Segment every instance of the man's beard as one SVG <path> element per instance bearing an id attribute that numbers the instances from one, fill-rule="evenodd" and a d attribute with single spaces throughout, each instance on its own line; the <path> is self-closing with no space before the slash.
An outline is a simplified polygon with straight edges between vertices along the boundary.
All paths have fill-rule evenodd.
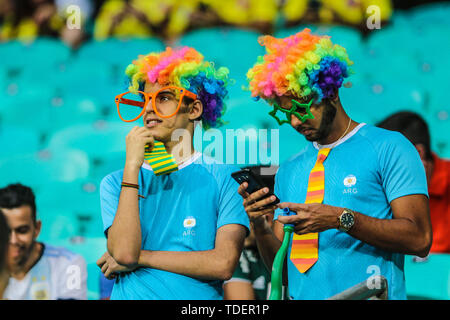
<path id="1" fill-rule="evenodd" d="M 33 251 L 33 250 L 37 244 L 36 240 L 35 242 L 34 240 L 31 245 L 28 247 L 21 247 L 21 250 L 23 250 L 22 254 L 19 256 L 13 259 L 9 259 L 9 262 L 10 266 L 15 267 L 23 267 L 28 261 Z"/>
<path id="2" fill-rule="evenodd" d="M 316 133 L 308 137 L 304 137 L 309 141 L 320 141 L 325 139 L 330 133 L 332 129 L 332 124 L 335 118 L 336 114 L 336 109 L 327 99 L 324 104 L 324 110 L 322 115 L 322 119 L 318 129 L 317 129 Z"/>

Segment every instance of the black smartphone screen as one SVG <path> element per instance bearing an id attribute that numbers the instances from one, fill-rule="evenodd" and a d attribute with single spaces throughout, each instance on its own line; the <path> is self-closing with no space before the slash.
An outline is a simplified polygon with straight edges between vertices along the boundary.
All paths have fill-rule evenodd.
<path id="1" fill-rule="evenodd" d="M 249 194 L 253 193 L 265 187 L 267 187 L 258 176 L 251 171 L 249 170 L 244 169 L 233 173 L 231 175 L 234 180 L 238 182 L 238 184 L 242 184 L 243 182 L 247 182 L 248 186 L 246 190 Z M 274 195 L 273 191 L 270 187 L 269 192 L 266 197 L 273 195 Z M 277 196 L 277 198 L 271 205 L 279 203 L 280 201 Z"/>

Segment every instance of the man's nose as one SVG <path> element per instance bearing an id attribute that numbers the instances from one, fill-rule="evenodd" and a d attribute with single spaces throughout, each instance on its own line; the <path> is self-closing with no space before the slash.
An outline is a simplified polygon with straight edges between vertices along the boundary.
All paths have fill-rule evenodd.
<path id="1" fill-rule="evenodd" d="M 293 114 L 291 114 L 291 126 L 295 128 L 298 126 L 303 124 L 303 122 Z"/>
<path id="2" fill-rule="evenodd" d="M 10 244 L 17 244 L 18 242 L 18 240 L 17 233 L 13 231 L 10 232 L 10 236 L 9 240 Z"/>
<path id="3" fill-rule="evenodd" d="M 145 112 L 148 113 L 152 111 L 153 109 L 152 104 L 152 100 L 150 97 L 146 105 L 145 106 Z"/>

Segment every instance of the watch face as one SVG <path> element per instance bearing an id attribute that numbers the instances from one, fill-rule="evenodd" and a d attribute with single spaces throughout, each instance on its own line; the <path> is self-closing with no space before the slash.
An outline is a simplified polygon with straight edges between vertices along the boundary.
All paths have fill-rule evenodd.
<path id="1" fill-rule="evenodd" d="M 349 213 L 344 213 L 341 218 L 341 222 L 342 226 L 346 228 L 350 228 L 353 224 L 354 223 L 354 219 L 353 215 Z"/>

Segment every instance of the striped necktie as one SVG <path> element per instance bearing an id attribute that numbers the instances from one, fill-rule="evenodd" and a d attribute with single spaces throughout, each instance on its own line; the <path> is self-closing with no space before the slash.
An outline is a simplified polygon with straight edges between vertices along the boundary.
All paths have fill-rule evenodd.
<path id="1" fill-rule="evenodd" d="M 153 149 L 150 151 L 149 147 L 147 144 L 144 155 L 144 159 L 151 167 L 155 175 L 167 174 L 178 170 L 178 166 L 173 155 L 168 153 L 167 152 L 165 147 L 163 143 L 158 141 L 155 141 Z"/>
<path id="2" fill-rule="evenodd" d="M 309 268 L 313 266 L 318 259 L 318 233 L 312 233 L 300 235 L 294 233 L 292 243 L 290 258 L 293 263 L 301 273 L 305 273 Z M 331 149 L 329 148 L 324 148 L 319 150 L 316 163 L 310 173 L 309 178 L 306 198 L 305 203 L 322 203 L 324 196 L 324 168 L 323 163 L 327 157 Z"/>

